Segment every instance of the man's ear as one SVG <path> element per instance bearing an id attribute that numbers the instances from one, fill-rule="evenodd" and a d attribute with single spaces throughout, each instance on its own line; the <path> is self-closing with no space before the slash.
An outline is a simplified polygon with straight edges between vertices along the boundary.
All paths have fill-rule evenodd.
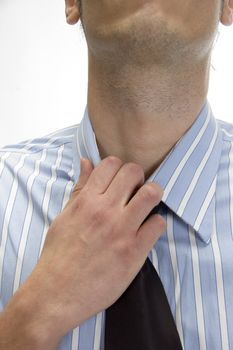
<path id="1" fill-rule="evenodd" d="M 232 25 L 233 21 L 233 0 L 224 0 L 223 12 L 222 13 L 220 21 L 223 25 L 228 26 Z"/>
<path id="2" fill-rule="evenodd" d="M 77 0 L 65 0 L 65 8 L 66 20 L 68 24 L 73 25 L 77 23 L 79 21 L 80 17 L 80 10 L 78 5 Z"/>

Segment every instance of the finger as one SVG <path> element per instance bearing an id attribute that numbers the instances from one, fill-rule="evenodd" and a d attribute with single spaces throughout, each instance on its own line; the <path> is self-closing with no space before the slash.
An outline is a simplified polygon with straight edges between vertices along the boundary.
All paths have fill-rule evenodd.
<path id="1" fill-rule="evenodd" d="M 92 163 L 89 159 L 85 158 L 81 158 L 80 161 L 80 175 L 78 181 L 78 185 L 77 187 L 82 189 L 86 184 L 91 174 L 94 169 L 94 167 Z"/>
<path id="2" fill-rule="evenodd" d="M 116 203 L 124 206 L 128 203 L 130 199 L 144 183 L 145 179 L 144 171 L 142 167 L 135 163 L 125 163 L 120 169 L 117 174 L 112 181 L 106 192 L 106 195 L 111 203 L 115 204 Z"/>
<path id="3" fill-rule="evenodd" d="M 89 189 L 91 194 L 101 194 L 105 192 L 115 176 L 123 164 L 123 162 L 117 157 L 113 156 L 109 156 L 105 158 L 95 167 L 88 180 L 85 187 L 88 191 Z"/>
<path id="4" fill-rule="evenodd" d="M 80 192 L 86 184 L 89 177 L 94 168 L 92 164 L 89 159 L 85 158 L 81 158 L 80 161 L 80 174 L 77 183 L 76 183 L 72 192 L 70 198 L 65 207 L 65 208 L 70 205 Z"/>
<path id="5" fill-rule="evenodd" d="M 154 207 L 158 205 L 161 200 L 163 194 L 163 190 L 158 183 L 150 182 L 143 185 L 131 199 L 126 207 L 127 213 L 127 219 L 129 223 L 130 227 L 131 227 L 137 231 Z"/>
<path id="6" fill-rule="evenodd" d="M 140 252 L 144 251 L 145 255 L 148 255 L 149 251 L 153 248 L 154 245 L 161 236 L 161 235 L 165 233 L 166 229 L 166 222 L 164 218 L 161 215 L 157 214 L 152 214 L 145 222 L 140 228 L 137 233 L 136 240 L 136 244 L 139 252 Z"/>
<path id="7" fill-rule="evenodd" d="M 92 164 L 89 159 L 85 158 L 81 158 L 80 161 L 80 173 L 78 181 L 75 186 L 73 192 L 74 193 L 79 193 L 81 190 L 85 185 L 86 184 L 89 177 L 94 168 Z"/>

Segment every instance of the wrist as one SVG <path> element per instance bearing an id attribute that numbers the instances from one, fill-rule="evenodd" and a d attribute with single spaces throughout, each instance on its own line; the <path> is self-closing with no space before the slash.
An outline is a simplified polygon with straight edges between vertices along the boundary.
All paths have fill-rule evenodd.
<path id="1" fill-rule="evenodd" d="M 56 323 L 47 310 L 47 306 L 43 307 L 40 303 L 38 290 L 37 293 L 32 287 L 28 288 L 28 283 L 26 282 L 14 295 L 13 297 L 7 305 L 5 309 L 0 315 L 0 350 L 22 350 L 40 350 L 44 349 L 53 350 L 57 348 L 60 338 L 56 329 Z"/>

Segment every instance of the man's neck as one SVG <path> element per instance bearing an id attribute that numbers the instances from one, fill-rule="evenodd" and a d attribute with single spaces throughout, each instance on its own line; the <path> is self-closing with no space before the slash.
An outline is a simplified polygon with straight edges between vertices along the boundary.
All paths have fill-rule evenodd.
<path id="1" fill-rule="evenodd" d="M 193 66 L 178 68 L 168 69 L 154 66 L 151 70 L 137 69 L 128 66 L 115 68 L 106 64 L 98 64 L 89 56 L 88 106 L 89 115 L 94 130 L 101 159 L 111 155 L 117 156 L 124 162 L 134 162 L 140 164 L 144 170 L 146 179 L 151 175 L 164 159 L 171 149 L 193 124 L 206 100 L 208 90 L 210 62 L 203 62 Z"/>

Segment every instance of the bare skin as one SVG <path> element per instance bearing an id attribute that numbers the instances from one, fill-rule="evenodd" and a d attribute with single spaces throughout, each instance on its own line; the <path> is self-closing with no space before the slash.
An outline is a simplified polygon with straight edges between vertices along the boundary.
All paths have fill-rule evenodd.
<path id="1" fill-rule="evenodd" d="M 81 0 L 78 7 L 75 0 L 66 0 L 67 23 L 76 24 L 80 18 L 80 8 L 82 17 L 82 22 L 88 46 L 89 67 L 88 86 L 88 109 L 90 118 L 94 128 L 101 158 L 114 154 L 125 162 L 132 161 L 141 165 L 147 178 L 159 165 L 174 145 L 194 122 L 204 103 L 208 92 L 210 62 L 212 46 L 217 32 L 219 22 L 225 25 L 232 25 L 233 0 L 226 0 L 222 12 L 222 0 L 191 0 L 185 1 L 185 7 L 183 0 L 131 0 L 105 1 Z"/>
<path id="2" fill-rule="evenodd" d="M 49 229 L 40 259 L 31 275 L 27 280 L 17 291 L 5 309 L 0 318 L 0 350 L 27 350 L 56 349 L 61 338 L 70 330 L 76 327 L 92 316 L 105 309 L 115 302 L 126 289 L 141 268 L 150 250 L 164 231 L 166 226 L 165 221 L 160 215 L 156 214 L 147 217 L 155 205 L 160 202 L 163 192 L 159 185 L 155 183 L 144 184 L 145 179 L 143 170 L 140 165 L 133 163 L 124 164 L 120 159 L 112 156 L 104 159 L 95 167 L 87 160 L 71 197 L 63 211 L 55 219 Z"/>
<path id="3" fill-rule="evenodd" d="M 226 0 L 221 14 L 221 0 L 189 0 L 185 3 L 181 0 L 170 0 L 169 4 L 163 0 L 83 0 L 77 4 L 75 0 L 66 0 L 67 23 L 73 24 L 78 22 L 82 9 L 82 19 L 89 48 L 88 108 L 95 131 L 102 160 L 96 168 L 87 160 L 71 198 L 64 209 L 53 222 L 48 231 L 41 257 L 31 275 L 14 295 L 0 316 L 0 350 L 54 350 L 64 334 L 116 301 L 128 286 L 141 268 L 150 250 L 165 230 L 165 221 L 160 215 L 148 215 L 161 200 L 163 191 L 158 184 L 144 184 L 145 180 L 158 165 L 174 144 L 192 124 L 204 101 L 207 90 L 211 47 L 214 39 L 219 18 L 224 25 L 232 25 L 233 0 Z"/>

